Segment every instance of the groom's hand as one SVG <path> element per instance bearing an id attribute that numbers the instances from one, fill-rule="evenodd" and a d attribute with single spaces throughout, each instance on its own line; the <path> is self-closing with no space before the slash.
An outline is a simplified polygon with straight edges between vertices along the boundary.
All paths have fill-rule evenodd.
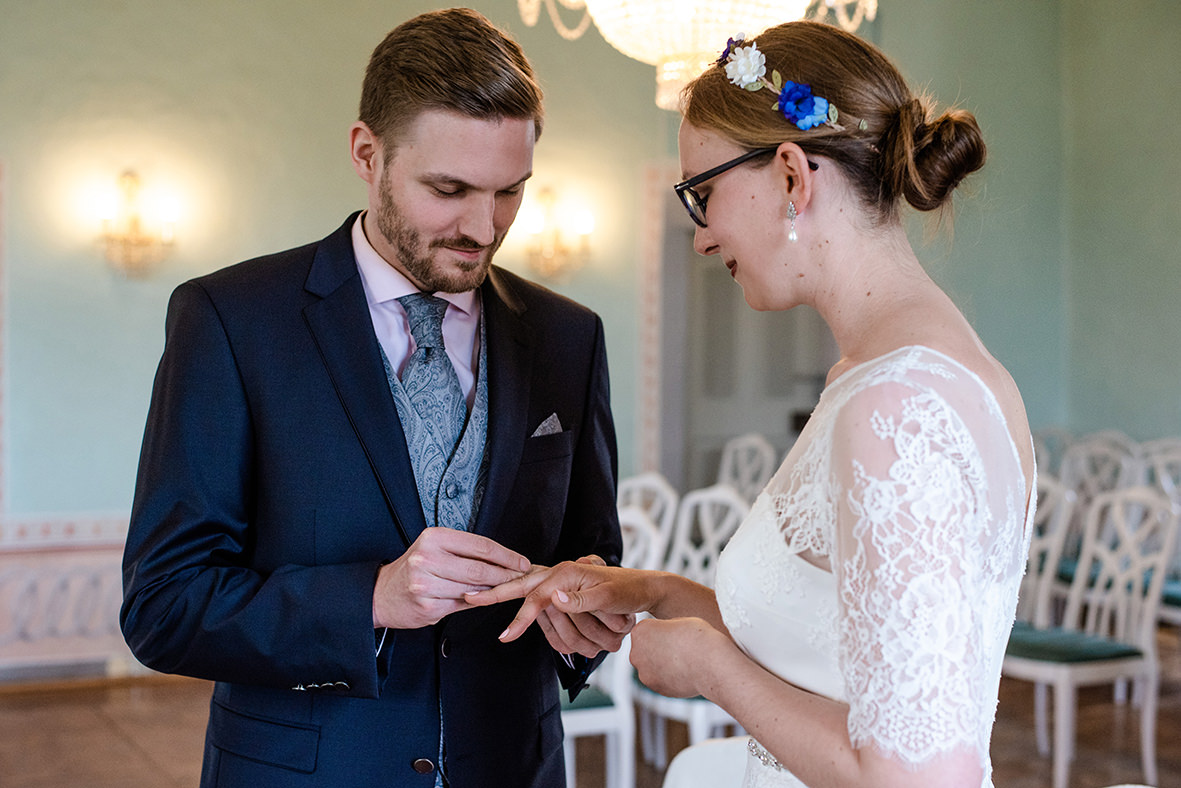
<path id="1" fill-rule="evenodd" d="M 530 571 L 530 564 L 527 558 L 481 535 L 447 528 L 426 528 L 401 557 L 381 568 L 375 584 L 373 600 L 374 628 L 414 629 L 436 623 L 448 614 L 471 607 L 464 597 L 465 593 L 487 589 L 520 577 Z"/>

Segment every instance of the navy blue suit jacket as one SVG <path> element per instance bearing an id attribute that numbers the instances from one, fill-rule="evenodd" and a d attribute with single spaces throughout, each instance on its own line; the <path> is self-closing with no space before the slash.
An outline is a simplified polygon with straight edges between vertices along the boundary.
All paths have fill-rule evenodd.
<path id="1" fill-rule="evenodd" d="M 563 785 L 559 684 L 578 689 L 592 663 L 566 670 L 536 627 L 511 645 L 497 641 L 519 603 L 455 613 L 432 627 L 390 632 L 376 658 L 371 596 L 379 566 L 400 556 L 425 526 L 408 453 L 381 359 L 349 237 L 354 217 L 318 243 L 230 267 L 177 287 L 169 304 L 165 348 L 156 377 L 144 439 L 124 563 L 123 634 L 138 659 L 156 670 L 214 680 L 202 782 L 203 786 L 432 786 L 436 775 L 413 768 L 438 759 L 440 705 L 446 728 L 446 770 L 455 788 Z M 593 553 L 617 563 L 621 544 L 615 505 L 616 458 L 602 323 L 590 310 L 495 267 L 481 289 L 488 347 L 490 475 L 474 530 L 544 565 Z M 565 431 L 533 438 L 533 431 L 553 413 Z"/>

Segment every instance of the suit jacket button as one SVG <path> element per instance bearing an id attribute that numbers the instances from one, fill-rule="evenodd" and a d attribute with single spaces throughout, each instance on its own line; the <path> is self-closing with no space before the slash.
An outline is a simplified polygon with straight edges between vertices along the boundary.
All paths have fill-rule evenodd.
<path id="1" fill-rule="evenodd" d="M 443 657 L 447 659 L 450 655 L 450 641 L 448 637 L 444 637 L 441 642 L 440 647 L 440 651 Z"/>
<path id="2" fill-rule="evenodd" d="M 428 774 L 432 772 L 435 767 L 432 761 L 426 758 L 419 758 L 414 761 L 412 765 L 415 772 L 421 774 Z"/>

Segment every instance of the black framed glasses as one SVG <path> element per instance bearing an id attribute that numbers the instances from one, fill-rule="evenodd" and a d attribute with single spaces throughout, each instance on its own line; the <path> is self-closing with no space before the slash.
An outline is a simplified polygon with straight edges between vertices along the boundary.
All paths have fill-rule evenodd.
<path id="1" fill-rule="evenodd" d="M 708 197 L 700 195 L 694 187 L 756 157 L 772 153 L 778 150 L 777 146 L 750 150 L 737 157 L 693 177 L 676 184 L 673 189 L 693 221 L 700 227 L 707 227 L 705 214 Z M 811 170 L 818 170 L 818 164 L 809 160 L 808 164 Z"/>

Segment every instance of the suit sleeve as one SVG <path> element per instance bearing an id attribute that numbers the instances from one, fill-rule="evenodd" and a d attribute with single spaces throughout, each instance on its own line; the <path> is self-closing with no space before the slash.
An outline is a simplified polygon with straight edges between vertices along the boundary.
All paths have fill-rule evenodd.
<path id="1" fill-rule="evenodd" d="M 138 659 L 155 670 L 221 681 L 289 688 L 310 682 L 369 697 L 377 695 L 371 604 L 377 562 L 313 566 L 286 565 L 261 569 L 256 566 L 251 518 L 258 494 L 256 457 L 249 399 L 226 330 L 206 291 L 196 282 L 179 287 L 169 303 L 165 348 L 156 376 L 143 443 L 123 566 L 124 600 L 119 618 L 125 639 Z"/>
<path id="2" fill-rule="evenodd" d="M 568 561 L 588 555 L 597 555 L 613 566 L 621 562 L 622 544 L 616 499 L 618 462 L 616 438 L 610 406 L 610 391 L 604 332 L 601 320 L 596 315 L 592 362 L 583 421 L 575 451 L 571 483 L 558 553 Z M 570 668 L 558 658 L 559 679 L 573 699 L 585 684 L 586 679 L 604 658 L 605 653 L 591 660 L 573 654 L 574 668 Z"/>

